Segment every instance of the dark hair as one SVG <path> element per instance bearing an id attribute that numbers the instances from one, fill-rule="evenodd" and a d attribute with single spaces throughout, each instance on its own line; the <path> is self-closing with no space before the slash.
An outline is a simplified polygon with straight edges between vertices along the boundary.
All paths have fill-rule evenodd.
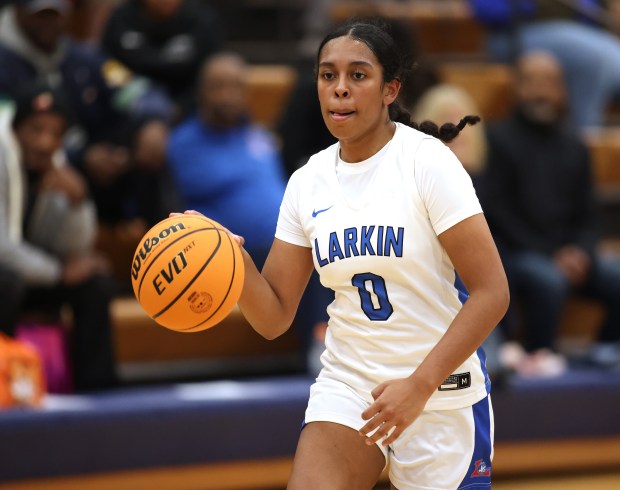
<path id="1" fill-rule="evenodd" d="M 391 34 L 388 24 L 382 18 L 374 18 L 364 20 L 354 19 L 342 25 L 331 32 L 322 40 L 317 52 L 316 66 L 318 67 L 321 52 L 325 45 L 332 40 L 342 37 L 348 37 L 366 44 L 376 57 L 383 70 L 383 79 L 385 83 L 396 79 L 403 83 L 411 71 L 414 64 L 410 57 L 402 53 Z M 438 138 L 444 142 L 448 142 L 455 138 L 466 125 L 473 125 L 480 121 L 480 117 L 473 115 L 465 116 L 458 124 L 446 123 L 440 127 L 432 121 L 425 121 L 419 124 L 411 120 L 411 113 L 396 99 L 388 108 L 390 119 L 395 122 L 399 122 Z"/>

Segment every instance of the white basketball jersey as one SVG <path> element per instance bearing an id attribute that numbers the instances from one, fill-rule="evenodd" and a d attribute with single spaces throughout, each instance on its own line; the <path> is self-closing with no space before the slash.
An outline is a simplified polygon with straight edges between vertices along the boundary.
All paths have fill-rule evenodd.
<path id="1" fill-rule="evenodd" d="M 324 367 L 320 375 L 343 381 L 372 402 L 370 391 L 383 381 L 409 376 L 441 338 L 467 298 L 448 256 L 437 236 L 464 219 L 482 212 L 470 178 L 456 157 L 441 141 L 398 123 L 396 132 L 386 148 L 378 153 L 380 162 L 372 159 L 355 164 L 360 172 L 369 171 L 372 179 L 364 179 L 337 166 L 340 147 L 338 143 L 316 154 L 290 178 L 281 208 L 275 237 L 289 243 L 312 248 L 315 265 L 323 285 L 335 291 L 335 299 L 328 308 L 329 320 L 325 351 L 321 358 Z M 480 348 L 440 386 L 425 407 L 430 410 L 459 408 L 471 405 L 485 397 L 490 387 Z M 355 189 L 352 184 L 363 183 L 363 188 Z M 349 179 L 346 186 L 341 185 L 344 179 Z"/>

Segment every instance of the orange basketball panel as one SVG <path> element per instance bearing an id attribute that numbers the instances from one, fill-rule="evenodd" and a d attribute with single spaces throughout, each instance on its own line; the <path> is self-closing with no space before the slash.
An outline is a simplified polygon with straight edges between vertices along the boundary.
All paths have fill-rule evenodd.
<path id="1" fill-rule="evenodd" d="M 232 310 L 240 296 L 244 277 L 243 259 L 239 247 L 218 223 L 200 216 L 184 215 L 163 220 L 148 231 L 137 248 L 131 270 L 134 293 L 144 311 L 162 326 L 179 331 L 197 331 L 206 329 L 218 323 Z"/>

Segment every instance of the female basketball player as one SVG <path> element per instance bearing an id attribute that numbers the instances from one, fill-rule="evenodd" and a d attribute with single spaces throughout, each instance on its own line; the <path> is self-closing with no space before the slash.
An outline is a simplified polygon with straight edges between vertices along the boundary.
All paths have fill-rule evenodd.
<path id="1" fill-rule="evenodd" d="M 404 74 L 396 44 L 385 30 L 370 23 L 346 25 L 327 36 L 319 48 L 317 63 L 318 96 L 326 125 L 339 142 L 314 156 L 291 177 L 282 205 L 274 243 L 261 273 L 244 251 L 246 279 L 239 305 L 254 329 L 266 338 L 276 338 L 289 328 L 314 265 L 324 285 L 335 290 L 335 299 L 328 309 L 330 318 L 321 373 L 313 386 L 289 484 L 289 489 L 372 489 L 388 462 L 394 489 L 453 489 L 459 487 L 490 488 L 493 421 L 488 393 L 490 388 L 480 344 L 505 313 L 508 302 L 508 289 L 503 269 L 470 180 L 459 161 L 441 141 L 409 126 L 409 116 L 395 104 Z M 438 135 L 448 140 L 458 134 L 459 127 L 444 125 Z"/>

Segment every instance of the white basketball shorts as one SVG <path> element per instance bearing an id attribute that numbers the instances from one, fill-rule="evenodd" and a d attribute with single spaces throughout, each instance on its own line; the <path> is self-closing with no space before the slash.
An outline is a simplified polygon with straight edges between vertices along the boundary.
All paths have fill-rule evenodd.
<path id="1" fill-rule="evenodd" d="M 494 423 L 490 397 L 486 397 L 472 406 L 450 410 L 425 411 L 388 447 L 377 444 L 386 457 L 391 483 L 400 490 L 421 490 L 490 489 L 493 451 Z M 360 416 L 369 405 L 368 401 L 346 384 L 330 379 L 319 378 L 312 386 L 304 423 L 324 421 L 342 424 L 357 431 L 367 423 Z"/>

